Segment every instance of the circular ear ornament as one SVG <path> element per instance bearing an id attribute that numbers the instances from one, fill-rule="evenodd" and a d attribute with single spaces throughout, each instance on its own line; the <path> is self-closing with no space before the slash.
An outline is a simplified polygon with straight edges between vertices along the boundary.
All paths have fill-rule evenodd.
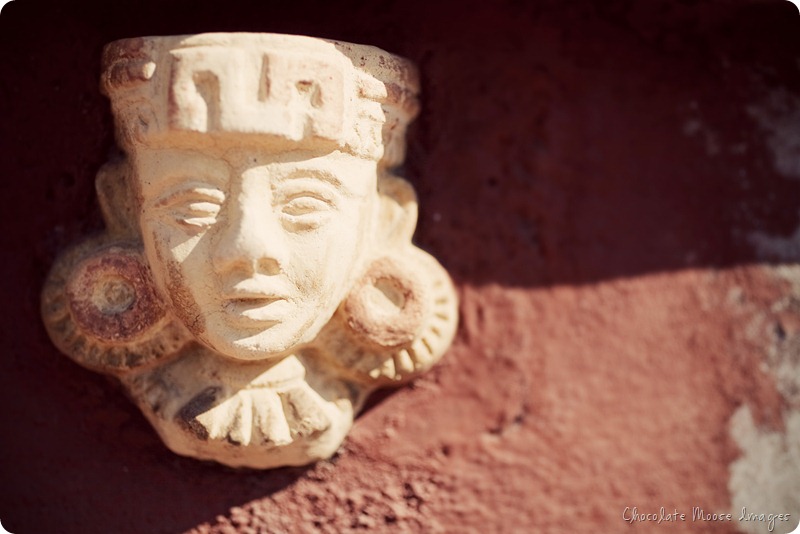
<path id="1" fill-rule="evenodd" d="M 154 292 L 152 280 L 148 269 L 136 251 L 115 246 L 93 254 L 76 265 L 66 284 L 66 294 L 70 313 L 78 328 L 99 341 L 108 343 L 129 342 L 144 336 L 161 321 L 165 314 L 165 308 Z"/>
<path id="2" fill-rule="evenodd" d="M 413 340 L 418 334 L 429 311 L 428 289 L 412 269 L 405 267 L 396 259 L 385 257 L 377 260 L 370 265 L 365 274 L 352 290 L 344 302 L 344 313 L 347 318 L 347 326 L 366 340 L 381 347 L 396 347 Z"/>
<path id="3" fill-rule="evenodd" d="M 428 369 L 439 360 L 453 339 L 457 324 L 457 298 L 451 281 L 445 270 L 432 256 L 413 246 L 404 249 L 402 255 L 395 254 L 377 259 L 366 270 L 332 319 L 318 337 L 324 358 L 333 364 L 341 374 L 359 382 L 380 386 L 410 380 Z"/>
<path id="4" fill-rule="evenodd" d="M 79 363 L 89 368 L 107 371 L 124 371 L 144 365 L 177 350 L 188 340 L 186 330 L 170 317 L 164 304 L 157 294 L 148 268 L 137 246 L 129 244 L 100 244 L 88 243 L 77 247 L 64 256 L 53 268 L 48 278 L 42 298 L 42 315 L 49 334 L 55 345 Z"/>

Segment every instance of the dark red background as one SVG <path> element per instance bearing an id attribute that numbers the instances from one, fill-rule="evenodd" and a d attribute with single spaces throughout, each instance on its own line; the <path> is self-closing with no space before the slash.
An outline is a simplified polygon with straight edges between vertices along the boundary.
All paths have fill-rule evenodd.
<path id="1" fill-rule="evenodd" d="M 624 505 L 728 507 L 727 466 L 740 453 L 728 436 L 727 421 L 736 406 L 748 401 L 764 425 L 779 426 L 780 400 L 770 379 L 756 372 L 763 352 L 737 342 L 738 319 L 703 308 L 698 294 L 723 295 L 736 283 L 765 303 L 782 289 L 760 277 L 753 267 L 778 258 L 758 258 L 745 236 L 754 231 L 787 237 L 799 226 L 800 182 L 776 173 L 766 134 L 747 111 L 778 88 L 800 95 L 800 16 L 786 1 L 368 2 L 171 1 L 53 2 L 14 0 L 0 14 L 0 169 L 3 302 L 0 402 L 2 409 L 0 521 L 12 533 L 179 532 L 187 530 L 335 531 L 616 532 L 627 526 L 619 518 Z M 51 347 L 38 316 L 40 284 L 58 251 L 102 225 L 93 194 L 93 177 L 113 146 L 112 118 L 97 85 L 102 45 L 119 37 L 247 30 L 304 34 L 378 46 L 417 62 L 423 79 L 423 113 L 410 133 L 406 175 L 418 190 L 422 211 L 415 240 L 448 268 L 462 297 L 462 327 L 445 362 L 413 386 L 375 400 L 336 459 L 307 468 L 241 473 L 177 456 L 167 451 L 132 404 L 105 378 L 77 367 Z"/>

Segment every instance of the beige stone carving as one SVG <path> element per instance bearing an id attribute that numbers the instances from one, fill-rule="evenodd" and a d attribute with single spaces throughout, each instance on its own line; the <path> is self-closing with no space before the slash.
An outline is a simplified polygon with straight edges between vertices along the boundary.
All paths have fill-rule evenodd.
<path id="1" fill-rule="evenodd" d="M 418 111 L 418 80 L 413 64 L 375 48 L 300 36 L 261 34 L 205 34 L 192 36 L 138 38 L 112 42 L 104 51 L 101 88 L 111 101 L 121 154 L 98 172 L 97 192 L 108 229 L 61 255 L 42 290 L 42 313 L 49 335 L 59 349 L 81 365 L 117 377 L 166 443 L 176 453 L 239 467 L 263 468 L 305 464 L 335 454 L 368 394 L 377 387 L 404 383 L 430 368 L 450 345 L 457 323 L 457 301 L 451 281 L 437 261 L 411 243 L 418 211 L 413 187 L 393 172 L 404 159 L 406 127 Z"/>

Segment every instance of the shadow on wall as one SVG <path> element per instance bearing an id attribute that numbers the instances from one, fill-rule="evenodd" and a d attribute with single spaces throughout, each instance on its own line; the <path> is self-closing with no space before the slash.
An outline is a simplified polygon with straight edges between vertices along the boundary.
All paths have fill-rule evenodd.
<path id="1" fill-rule="evenodd" d="M 245 30 L 305 34 L 379 46 L 412 59 L 421 67 L 424 95 L 422 116 L 412 130 L 406 172 L 422 199 L 417 242 L 440 259 L 459 285 L 533 287 L 578 284 L 695 267 L 720 268 L 762 261 L 799 260 L 800 254 L 779 245 L 796 231 L 800 215 L 800 177 L 798 144 L 780 142 L 799 121 L 800 47 L 789 2 L 696 3 L 690 6 L 665 2 L 631 8 L 626 2 L 550 2 L 497 4 L 407 2 L 329 4 L 241 2 L 45 2 L 15 0 L 0 15 L 0 45 L 3 157 L 2 276 L 7 285 L 6 316 L 19 319 L 1 324 L 6 351 L 0 366 L 0 401 L 4 410 L 0 519 L 14 533 L 17 525 L 38 525 L 38 531 L 83 532 L 91 524 L 100 532 L 173 532 L 190 528 L 238 506 L 281 490 L 300 477 L 330 477 L 330 461 L 311 468 L 245 474 L 180 458 L 166 451 L 135 408 L 101 377 L 78 368 L 56 353 L 38 321 L 38 296 L 43 278 L 58 252 L 101 224 L 93 192 L 94 175 L 113 146 L 110 111 L 98 88 L 99 59 L 104 43 L 128 36 Z"/>
<path id="2" fill-rule="evenodd" d="M 529 287 L 580 283 L 688 268 L 720 268 L 763 260 L 798 260 L 800 253 L 766 236 L 789 238 L 800 229 L 800 147 L 796 141 L 800 135 L 800 74 L 796 64 L 797 40 L 777 38 L 797 30 L 791 4 L 727 7 L 694 11 L 662 6 L 659 14 L 614 13 L 613 3 L 583 18 L 575 13 L 543 18 L 526 33 L 523 22 L 500 36 L 485 28 L 472 39 L 426 50 L 421 57 L 426 104 L 410 159 L 410 174 L 423 198 L 419 240 L 439 255 L 460 283 Z M 756 36 L 769 28 L 775 38 Z M 659 25 L 647 17 L 664 16 Z M 492 20 L 478 12 L 476 20 Z"/>

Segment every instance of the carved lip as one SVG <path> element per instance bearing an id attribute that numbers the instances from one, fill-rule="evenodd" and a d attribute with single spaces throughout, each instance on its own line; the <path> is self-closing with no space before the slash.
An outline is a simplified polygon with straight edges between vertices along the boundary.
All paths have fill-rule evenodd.
<path id="1" fill-rule="evenodd" d="M 234 291 L 224 295 L 225 302 L 252 302 L 284 300 L 288 299 L 288 296 L 280 293 L 265 291 L 261 292 L 257 291 Z"/>
<path id="2" fill-rule="evenodd" d="M 226 311 L 241 322 L 248 323 L 254 322 L 263 323 L 276 323 L 281 321 L 285 317 L 291 306 L 291 303 L 286 298 L 273 295 L 263 294 L 258 295 L 254 294 L 249 294 L 246 296 L 226 299 L 225 304 Z"/>
<path id="3" fill-rule="evenodd" d="M 240 300 L 289 299 L 292 293 L 292 286 L 280 277 L 265 276 L 261 274 L 257 274 L 252 277 L 240 280 L 234 283 L 227 283 L 223 284 L 223 296 L 226 301 Z"/>
<path id="4" fill-rule="evenodd" d="M 244 324 L 261 323 L 273 323 L 281 322 L 292 309 L 291 297 L 292 293 L 281 279 L 257 275 L 231 285 L 223 291 L 224 307 L 227 313 L 233 317 L 235 322 L 240 322 Z"/>

